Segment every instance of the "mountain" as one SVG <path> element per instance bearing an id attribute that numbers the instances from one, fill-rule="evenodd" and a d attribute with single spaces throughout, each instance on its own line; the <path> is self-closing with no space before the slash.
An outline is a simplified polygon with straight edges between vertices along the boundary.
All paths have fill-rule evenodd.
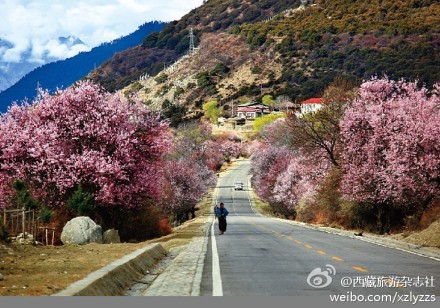
<path id="1" fill-rule="evenodd" d="M 38 83 L 43 89 L 47 89 L 52 92 L 58 88 L 65 88 L 85 76 L 104 61 L 113 56 L 119 52 L 131 47 L 141 44 L 146 36 L 152 32 L 159 31 L 164 27 L 166 23 L 154 21 L 145 24 L 141 26 L 133 33 L 115 40 L 109 43 L 105 43 L 87 52 L 82 52 L 71 58 L 50 63 L 42 66 L 33 70 L 8 89 L 0 93 L 0 112 L 4 112 L 13 101 L 20 101 L 26 97 L 32 100 L 36 94 L 36 90 Z M 58 41 L 69 46 L 75 46 L 82 43 L 80 39 L 71 36 L 67 37 L 60 37 Z"/>
<path id="2" fill-rule="evenodd" d="M 53 46 L 57 46 L 58 54 L 52 54 L 46 50 L 36 59 L 35 55 L 33 55 L 33 50 L 43 48 L 40 46 L 36 47 L 36 46 L 29 45 L 27 49 L 19 55 L 19 61 L 15 60 L 11 61 L 6 60 L 4 56 L 14 48 L 14 44 L 6 40 L 0 39 L 0 92 L 11 86 L 32 70 L 42 65 L 52 62 L 60 60 L 60 56 L 63 59 L 68 57 L 67 54 L 77 54 L 78 52 L 90 50 L 90 48 L 82 41 L 80 39 L 73 36 L 69 36 L 67 37 L 62 37 L 50 42 Z M 18 55 L 14 55 L 13 57 L 17 57 Z"/>
<path id="3" fill-rule="evenodd" d="M 102 85 L 110 91 L 121 89 L 145 74 L 156 75 L 165 65 L 169 65 L 187 52 L 189 47 L 189 30 L 193 27 L 195 38 L 195 45 L 199 44 L 200 37 L 205 33 L 219 32 L 226 31 L 232 26 L 249 22 L 262 21 L 283 11 L 297 6 L 302 2 L 298 0 L 252 0 L 248 1 L 228 0 L 209 0 L 199 7 L 194 9 L 179 20 L 169 23 L 162 31 L 153 33 L 146 37 L 141 47 L 130 49 L 107 61 L 96 70 L 87 76 Z"/>
<path id="4" fill-rule="evenodd" d="M 67 37 L 59 37 L 58 40 L 60 43 L 65 45 L 69 47 L 72 47 L 76 45 L 86 45 L 82 40 L 73 36 L 69 36 Z"/>
<path id="5" fill-rule="evenodd" d="M 215 99 L 227 108 L 231 102 L 246 99 L 260 99 L 265 94 L 290 97 L 294 102 L 321 95 L 324 88 L 337 77 L 357 82 L 375 75 L 386 75 L 395 79 L 401 78 L 418 79 L 420 83 L 429 86 L 440 80 L 440 4 L 435 0 L 318 0 L 314 1 L 230 0 L 211 0 L 192 11 L 178 21 L 171 22 L 162 31 L 153 33 L 146 37 L 142 45 L 127 50 L 108 60 L 87 76 L 113 91 L 118 89 L 127 96 L 136 95 L 152 108 L 172 107 L 172 111 L 193 110 L 195 115 L 205 101 Z M 190 27 L 194 30 L 196 50 L 188 54 Z M 146 74 L 156 77 L 138 78 Z"/>

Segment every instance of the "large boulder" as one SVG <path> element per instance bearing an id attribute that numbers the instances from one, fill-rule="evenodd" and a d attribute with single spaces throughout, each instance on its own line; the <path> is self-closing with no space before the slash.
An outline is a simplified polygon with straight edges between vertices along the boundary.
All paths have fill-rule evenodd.
<path id="1" fill-rule="evenodd" d="M 102 228 L 93 221 L 89 217 L 81 216 L 82 217 L 77 217 L 69 221 L 64 227 L 61 236 L 61 241 L 65 244 L 77 244 L 81 245 L 91 243 L 102 243 Z"/>
<path id="2" fill-rule="evenodd" d="M 106 231 L 105 231 L 103 235 L 103 243 L 106 244 L 120 243 L 120 237 L 118 232 L 119 231 L 114 229 L 110 229 Z"/>

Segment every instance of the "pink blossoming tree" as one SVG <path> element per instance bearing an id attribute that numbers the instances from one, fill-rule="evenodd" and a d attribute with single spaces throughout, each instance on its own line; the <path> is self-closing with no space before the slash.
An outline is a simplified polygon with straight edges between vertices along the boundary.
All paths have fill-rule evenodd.
<path id="1" fill-rule="evenodd" d="M 261 143 L 257 151 L 254 152 L 251 157 L 251 171 L 253 175 L 252 181 L 257 194 L 265 200 L 271 203 L 276 203 L 274 197 L 273 190 L 277 183 L 277 179 L 280 174 L 287 169 L 290 162 L 293 157 L 293 153 L 285 147 L 277 147 L 269 144 Z"/>
<path id="2" fill-rule="evenodd" d="M 170 147 L 168 124 L 160 121 L 158 117 L 147 110 L 140 104 L 123 102 L 117 96 L 106 93 L 98 86 L 88 81 L 82 81 L 64 91 L 60 91 L 53 95 L 44 94 L 38 101 L 31 105 L 13 106 L 0 118 L 0 184 L 1 206 L 9 206 L 10 186 L 13 180 L 20 179 L 29 183 L 33 195 L 49 206 L 62 207 L 79 184 L 93 194 L 97 205 L 101 207 L 119 206 L 127 208 L 141 206 L 147 197 L 159 197 L 162 156 Z"/>
<path id="3" fill-rule="evenodd" d="M 330 167 L 330 162 L 321 156 L 311 153 L 306 155 L 302 153 L 296 153 L 290 161 L 287 168 L 281 172 L 277 178 L 276 183 L 273 189 L 273 197 L 275 201 L 281 204 L 290 211 L 295 210 L 295 208 L 301 199 L 310 202 L 312 202 L 318 186 L 327 173 Z"/>
<path id="4" fill-rule="evenodd" d="M 195 218 L 195 208 L 197 204 L 208 190 L 215 184 L 216 178 L 213 172 L 204 164 L 189 157 L 183 157 L 179 159 L 168 161 L 164 167 L 164 175 L 161 187 L 162 192 L 161 203 L 163 208 L 166 212 L 176 214 L 178 220 L 189 219 L 189 212 Z"/>
<path id="5" fill-rule="evenodd" d="M 344 172 L 341 187 L 345 197 L 349 199 L 378 205 L 378 220 L 383 224 L 383 216 L 390 207 L 413 211 L 420 215 L 435 197 L 440 195 L 440 84 L 436 84 L 431 92 L 424 88 L 419 89 L 415 82 L 399 81 L 393 81 L 386 78 L 380 79 L 375 78 L 362 84 L 359 96 L 347 111 L 341 123 L 341 132 L 345 148 L 343 154 L 344 163 L 343 168 Z"/>

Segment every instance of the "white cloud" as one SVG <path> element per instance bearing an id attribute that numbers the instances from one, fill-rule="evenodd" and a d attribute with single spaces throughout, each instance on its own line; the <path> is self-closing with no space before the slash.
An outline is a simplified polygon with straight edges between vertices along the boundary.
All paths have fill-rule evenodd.
<path id="1" fill-rule="evenodd" d="M 169 1 L 149 0 L 1 0 L 0 5 L 0 38 L 12 43 L 13 47 L 6 50 L 3 46 L 0 50 L 0 60 L 8 62 L 20 62 L 25 52 L 32 54 L 30 60 L 39 63 L 46 55 L 60 60 L 72 56 L 85 49 L 84 45 L 69 49 L 64 45 L 59 44 L 58 37 L 74 36 L 79 38 L 91 48 L 104 42 L 112 40 L 135 31 L 140 25 L 148 21 L 156 20 L 169 21 L 178 19 L 194 8 L 202 4 L 202 0 Z"/>

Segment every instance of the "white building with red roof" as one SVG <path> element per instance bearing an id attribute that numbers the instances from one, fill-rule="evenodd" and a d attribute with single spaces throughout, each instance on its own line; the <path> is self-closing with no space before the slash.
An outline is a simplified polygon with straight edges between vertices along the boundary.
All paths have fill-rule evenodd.
<path id="1" fill-rule="evenodd" d="M 297 115 L 303 115 L 308 113 L 312 113 L 317 111 L 321 108 L 323 107 L 323 102 L 322 98 L 312 98 L 308 99 L 299 103 L 298 102 L 299 108 L 299 113 L 298 111 Z"/>

